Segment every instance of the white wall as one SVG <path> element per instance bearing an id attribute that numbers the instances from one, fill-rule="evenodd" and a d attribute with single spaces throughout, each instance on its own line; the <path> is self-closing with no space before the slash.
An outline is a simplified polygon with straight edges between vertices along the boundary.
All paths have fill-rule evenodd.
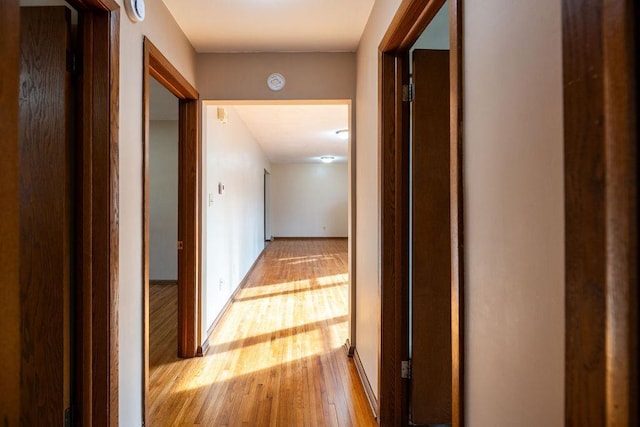
<path id="1" fill-rule="evenodd" d="M 466 333 L 466 418 L 471 426 L 535 426 L 543 417 L 545 425 L 563 425 L 564 343 L 564 259 L 561 15 L 560 2 L 549 0 L 535 3 L 504 0 L 465 0 L 464 38 L 465 250 Z M 378 45 L 401 1 L 376 2 L 357 54 L 357 129 L 358 133 L 357 176 L 357 348 L 374 391 L 378 386 L 378 331 L 375 327 L 379 318 L 379 234 L 371 232 L 379 226 L 378 173 Z"/>
<path id="2" fill-rule="evenodd" d="M 149 214 L 150 240 L 150 280 L 177 280 L 177 250 L 176 243 L 178 239 L 178 121 L 152 120 L 149 128 L 150 136 L 149 157 L 150 171 L 150 210 Z M 175 105 L 177 110 L 178 103 L 176 99 Z"/>
<path id="3" fill-rule="evenodd" d="M 119 254 L 119 375 L 119 423 L 123 426 L 140 426 L 142 422 L 142 235 L 142 128 L 143 36 L 147 36 L 191 84 L 195 84 L 195 52 L 162 1 L 146 1 L 146 18 L 144 22 L 135 24 L 129 21 L 125 12 L 121 9 L 120 51 L 119 148 L 119 231 L 120 235 Z"/>
<path id="4" fill-rule="evenodd" d="M 348 227 L 348 172 L 347 163 L 334 163 L 330 164 L 316 163 L 301 163 L 299 164 L 273 164 L 271 174 L 271 202 L 273 236 L 278 237 L 347 237 Z"/>
<path id="5" fill-rule="evenodd" d="M 541 418 L 547 426 L 563 426 L 564 359 L 564 232 L 561 2 L 553 0 L 534 2 L 515 2 L 508 0 L 466 0 L 464 26 L 464 81 L 465 217 L 466 355 L 466 413 L 474 426 L 517 425 L 523 427 L 539 425 Z"/>
<path id="6" fill-rule="evenodd" d="M 271 168 L 268 159 L 240 117 L 232 106 L 224 106 L 228 114 L 228 123 L 221 123 L 217 118 L 217 106 L 204 106 L 203 111 L 204 123 L 203 140 L 203 199 L 206 204 L 203 222 L 203 339 L 206 338 L 206 332 L 218 315 L 223 307 L 264 248 L 264 171 Z M 222 183 L 224 187 L 224 194 L 218 194 L 218 183 Z"/>

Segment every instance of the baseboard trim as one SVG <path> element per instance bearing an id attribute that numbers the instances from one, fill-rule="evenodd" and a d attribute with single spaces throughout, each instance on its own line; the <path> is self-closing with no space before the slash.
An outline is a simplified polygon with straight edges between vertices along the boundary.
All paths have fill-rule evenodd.
<path id="1" fill-rule="evenodd" d="M 176 285 L 178 284 L 177 280 L 149 280 L 149 284 L 150 286 L 159 285 L 165 286 L 166 285 Z"/>
<path id="2" fill-rule="evenodd" d="M 378 418 L 378 401 L 374 393 L 370 383 L 366 374 L 357 350 L 354 347 L 353 352 L 353 358 L 360 381 L 363 387 L 372 411 L 374 416 L 377 421 Z"/>
<path id="3" fill-rule="evenodd" d="M 241 289 L 245 288 L 247 279 L 253 271 L 259 261 L 264 255 L 265 248 L 260 253 L 244 277 L 225 304 L 218 315 L 207 329 L 207 335 L 205 340 L 199 348 L 203 356 L 207 354 L 210 346 L 209 341 L 216 327 L 227 313 L 231 305 L 235 300 Z"/>
<path id="4" fill-rule="evenodd" d="M 355 348 L 352 346 L 349 339 L 347 339 L 344 344 L 343 347 L 343 348 L 345 351 L 346 356 L 351 358 L 353 357 Z"/>
<path id="5" fill-rule="evenodd" d="M 210 347 L 209 343 L 209 339 L 207 336 L 207 338 L 205 341 L 202 345 L 198 346 L 196 354 L 197 357 L 204 357 L 207 353 Z"/>

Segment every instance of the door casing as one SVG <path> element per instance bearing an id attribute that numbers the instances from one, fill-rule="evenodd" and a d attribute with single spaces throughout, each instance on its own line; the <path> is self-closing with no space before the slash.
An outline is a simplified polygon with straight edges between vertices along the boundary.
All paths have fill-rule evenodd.
<path id="1" fill-rule="evenodd" d="M 189 358 L 203 355 L 201 344 L 201 274 L 199 261 L 201 257 L 200 227 L 201 211 L 200 186 L 201 178 L 199 134 L 199 94 L 150 40 L 145 37 L 143 51 L 143 156 L 143 292 L 143 411 L 144 421 L 148 422 L 149 368 L 149 209 L 150 180 L 149 173 L 149 79 L 153 77 L 168 90 L 179 99 L 178 166 L 179 171 L 178 208 L 178 240 L 182 242 L 182 249 L 178 251 L 178 345 L 177 352 L 180 357 Z"/>
<path id="2" fill-rule="evenodd" d="M 119 237 L 118 212 L 119 27 L 120 23 L 119 5 L 113 0 L 68 0 L 69 4 L 79 12 L 80 42 L 82 49 L 82 75 L 80 79 L 80 104 L 84 114 L 77 125 L 81 156 L 78 164 L 82 185 L 79 195 L 81 205 L 78 219 L 81 224 L 78 275 L 80 285 L 76 300 L 76 311 L 82 325 L 76 332 L 76 340 L 79 344 L 76 355 L 75 416 L 81 425 L 118 426 L 118 241 Z M 13 208 L 3 208 L 0 235 L 6 244 L 0 245 L 3 278 L 2 311 L 7 313 L 7 328 L 0 339 L 9 351 L 0 353 L 1 364 L 9 371 L 7 381 L 1 381 L 2 402 L 0 415 L 12 425 L 18 425 L 19 412 L 33 403 L 20 401 L 20 366 L 23 362 L 20 345 L 20 284 L 17 275 L 21 263 L 16 250 L 19 246 L 18 186 L 19 180 L 17 167 L 18 131 L 19 0 L 6 0 L 0 4 L 0 46 L 3 59 L 0 74 L 7 86 L 0 89 L 0 103 L 3 113 L 0 117 L 2 145 L 3 172 L 0 200 Z"/>
<path id="3" fill-rule="evenodd" d="M 379 169 L 380 173 L 379 183 L 381 227 L 381 309 L 379 355 L 379 394 L 378 415 L 381 426 L 408 425 L 408 380 L 402 378 L 400 362 L 409 358 L 408 340 L 409 226 L 409 154 L 410 150 L 409 103 L 403 101 L 403 86 L 409 83 L 409 50 L 443 5 L 446 0 L 403 0 L 380 45 L 379 75 L 380 119 Z M 463 277 L 462 115 L 462 0 L 450 0 L 450 82 L 451 86 L 450 113 L 450 183 L 451 255 L 452 411 L 454 427 L 463 425 L 463 323 Z"/>

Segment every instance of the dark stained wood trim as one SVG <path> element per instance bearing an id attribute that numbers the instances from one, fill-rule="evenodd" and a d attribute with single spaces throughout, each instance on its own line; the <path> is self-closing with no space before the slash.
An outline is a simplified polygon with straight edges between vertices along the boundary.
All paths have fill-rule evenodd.
<path id="1" fill-rule="evenodd" d="M 564 127 L 565 131 L 566 311 L 565 401 L 565 423 L 569 426 L 638 425 L 638 264 L 637 259 L 638 219 L 638 140 L 637 58 L 635 51 L 637 28 L 637 5 L 633 0 L 607 1 L 563 0 Z"/>
<path id="2" fill-rule="evenodd" d="M 120 19 L 119 6 L 114 0 L 69 0 L 69 4 L 79 11 L 80 41 L 83 61 L 78 104 L 83 113 L 78 123 L 80 145 L 78 174 L 81 185 L 78 196 L 78 212 L 79 259 L 78 276 L 82 283 L 76 295 L 76 309 L 79 326 L 76 332 L 77 358 L 75 417 L 84 425 L 118 425 L 118 318 L 119 222 L 118 181 L 119 159 L 118 141 L 119 135 L 119 50 Z"/>
<path id="3" fill-rule="evenodd" d="M 413 45 L 440 9 L 444 4 L 446 0 L 404 0 L 399 7 L 397 12 L 392 21 L 380 44 L 380 51 L 385 52 L 408 51 Z"/>
<path id="4" fill-rule="evenodd" d="M 118 326 L 117 322 L 118 260 L 118 174 L 119 18 L 118 5 L 114 0 L 68 0 L 80 13 L 81 41 L 84 50 L 80 100 L 83 112 L 79 134 L 81 146 L 79 173 L 84 180 L 78 197 L 81 204 L 80 249 L 83 268 L 80 272 L 81 290 L 77 299 L 79 315 L 82 326 L 76 338 L 80 345 L 77 361 L 77 377 L 81 378 L 76 385 L 80 423 L 84 425 L 118 425 Z M 3 269 L 3 277 L 9 282 L 3 282 L 3 303 L 13 301 L 11 292 L 19 285 L 10 272 L 18 260 L 15 252 L 18 245 L 12 237 L 17 218 L 12 215 L 17 212 L 18 202 L 9 200 L 17 189 L 17 160 L 12 154 L 17 148 L 17 83 L 12 85 L 18 69 L 18 0 L 8 0 L 0 4 L 1 56 L 0 78 L 3 84 L 0 88 L 0 106 L 3 112 L 0 118 L 3 176 L 0 198 L 4 204 L 2 226 L 1 230 Z M 5 411 L 4 399 L 17 399 L 20 390 L 5 393 L 3 380 L 2 421 L 13 425 L 20 406 L 15 404 Z M 18 373 L 20 369 L 12 370 L 12 361 L 3 358 L 3 368 Z M 12 342 L 2 340 L 2 348 L 12 349 Z M 10 307 L 5 311 L 3 306 L 3 315 L 10 316 L 15 313 Z M 4 244 L 9 245 L 12 251 L 7 251 Z M 9 380 L 7 387 L 16 385 Z M 2 328 L 10 333 L 11 328 Z"/>
<path id="5" fill-rule="evenodd" d="M 638 1 L 627 1 L 605 2 L 603 8 L 604 90 L 605 125 L 606 193 L 607 205 L 605 222 L 607 230 L 607 280 L 606 341 L 607 345 L 606 372 L 607 426 L 638 425 L 640 418 L 638 412 L 638 206 L 638 147 L 637 50 Z"/>
<path id="6" fill-rule="evenodd" d="M 20 20 L 18 0 L 0 1 L 0 83 L 0 161 L 0 170 L 4 171 L 0 184 L 0 260 L 0 275 L 2 282 L 0 289 L 0 311 L 2 315 L 2 328 L 0 328 L 0 386 L 0 424 L 14 426 L 19 425 L 20 403 L 20 368 L 21 360 L 19 254 L 19 208 L 18 141 L 19 53 L 19 26 Z"/>
<path id="7" fill-rule="evenodd" d="M 381 426 L 408 425 L 408 381 L 401 378 L 401 361 L 408 359 L 408 286 L 409 238 L 408 227 L 409 207 L 408 198 L 409 167 L 409 144 L 403 144 L 403 136 L 408 134 L 408 104 L 402 102 L 402 85 L 408 81 L 408 50 L 401 55 L 393 53 L 382 53 L 380 67 L 381 76 L 380 97 L 381 106 L 380 129 L 381 140 L 380 151 L 380 186 L 382 230 L 381 235 L 381 314 L 379 356 L 379 404 L 378 413 Z"/>
<path id="8" fill-rule="evenodd" d="M 173 286 L 177 285 L 177 280 L 154 280 L 150 279 L 149 282 L 150 286 Z"/>
<path id="9" fill-rule="evenodd" d="M 408 51 L 444 3 L 444 0 L 405 0 L 400 6 L 380 45 L 380 149 L 381 249 L 381 313 L 379 363 L 379 413 L 381 426 L 407 425 L 408 412 L 408 391 L 406 381 L 400 379 L 400 361 L 408 358 L 408 208 L 408 173 L 409 121 L 408 103 L 402 103 L 402 85 L 408 83 L 409 69 Z M 464 352 L 463 221 L 463 208 L 462 175 L 463 171 L 462 126 L 462 0 L 451 0 L 450 5 L 451 57 L 451 193 L 452 319 L 452 375 L 453 426 L 464 426 L 463 387 Z"/>
<path id="10" fill-rule="evenodd" d="M 200 167 L 199 155 L 200 151 L 198 140 L 199 117 L 197 96 L 196 92 L 196 99 L 181 99 L 179 105 L 179 208 L 178 239 L 184 243 L 184 249 L 179 252 L 179 261 L 178 314 L 179 329 L 178 342 L 178 349 L 180 357 L 195 357 L 200 343 L 200 323 L 198 315 L 199 311 L 198 304 L 200 291 L 198 287 L 199 255 L 198 251 L 200 238 L 199 227 L 200 216 L 198 171 Z"/>
<path id="11" fill-rule="evenodd" d="M 450 43 L 451 49 L 450 82 L 452 94 L 450 102 L 451 132 L 450 175 L 451 195 L 451 264 L 452 334 L 452 420 L 454 426 L 465 426 L 464 409 L 464 362 L 465 358 L 464 349 L 464 244 L 464 224 L 463 169 L 464 161 L 463 138 L 463 31 L 463 0 L 450 1 Z"/>
<path id="12" fill-rule="evenodd" d="M 198 95 L 194 87 L 190 84 L 149 39 L 145 37 L 143 45 L 143 203 L 143 391 L 143 418 L 148 421 L 149 355 L 149 157 L 149 80 L 152 76 L 179 99 L 179 165 L 178 240 L 183 242 L 183 249 L 178 252 L 178 356 L 187 358 L 202 355 L 201 338 L 201 300 L 200 263 L 202 246 L 200 242 L 201 196 L 200 197 L 201 159 L 199 124 L 200 117 Z"/>

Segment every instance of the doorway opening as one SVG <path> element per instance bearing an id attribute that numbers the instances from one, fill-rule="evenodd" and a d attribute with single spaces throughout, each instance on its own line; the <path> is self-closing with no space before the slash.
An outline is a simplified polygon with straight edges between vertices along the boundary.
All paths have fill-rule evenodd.
<path id="1" fill-rule="evenodd" d="M 354 239 L 349 238 L 355 231 L 355 193 L 349 188 L 353 181 L 348 178 L 355 168 L 348 161 L 355 144 L 350 135 L 352 110 L 350 100 L 226 101 L 203 101 L 203 198 L 208 201 L 207 213 L 203 217 L 203 332 L 208 338 L 240 286 L 243 279 L 264 247 L 264 241 L 281 238 L 347 238 L 350 255 Z M 349 317 L 353 317 L 354 287 L 348 284 Z M 351 343 L 354 339 L 353 324 L 349 321 L 349 333 L 344 338 Z M 264 215 L 250 214 L 264 208 Z M 349 262 L 349 278 L 355 267 Z"/>
<path id="2" fill-rule="evenodd" d="M 271 232 L 271 204 L 270 173 L 264 168 L 264 193 L 263 197 L 264 203 L 264 232 L 265 246 L 273 240 L 273 236 Z"/>
<path id="3" fill-rule="evenodd" d="M 178 323 L 177 314 L 178 292 L 178 232 L 179 130 L 178 99 L 153 77 L 149 81 L 149 312 L 149 357 L 150 375 L 153 379 L 155 366 L 174 361 L 178 353 Z M 151 410 L 158 403 L 152 393 L 149 397 Z"/>
<path id="4" fill-rule="evenodd" d="M 381 311 L 379 417 L 382 425 L 407 425 L 410 419 L 420 423 L 443 423 L 463 426 L 462 391 L 463 348 L 462 313 L 462 168 L 461 119 L 462 93 L 461 0 L 432 0 L 424 2 L 403 1 L 380 46 L 381 140 L 380 170 L 381 174 Z M 428 343 L 438 341 L 436 355 L 441 362 L 450 362 L 450 372 L 439 376 L 444 393 L 418 405 L 420 386 L 430 386 L 418 377 L 412 381 L 403 372 L 402 361 L 413 368 L 411 358 L 434 350 Z M 448 51 L 420 52 L 420 35 L 430 33 L 429 24 L 448 21 Z M 417 317 L 425 314 L 423 297 L 440 307 L 436 321 L 442 323 L 443 334 L 420 327 L 410 328 L 411 320 L 421 325 L 428 320 Z M 437 251 L 443 258 L 433 268 L 437 272 L 437 286 L 423 270 L 425 250 Z M 442 105 L 418 104 L 419 90 L 434 93 L 447 84 L 449 89 L 435 98 L 449 102 Z M 412 376 L 425 374 L 436 365 L 418 363 Z M 444 6 L 449 15 L 436 17 Z M 422 95 L 422 101 L 434 100 L 434 96 Z M 429 408 L 428 403 L 440 402 L 437 408 Z M 437 248 L 428 246 L 433 241 L 438 241 Z M 449 126 L 437 126 L 443 122 Z"/>
<path id="5" fill-rule="evenodd" d="M 178 153 L 177 202 L 177 240 L 175 244 L 177 251 L 177 351 L 178 357 L 189 358 L 202 354 L 200 335 L 199 288 L 199 227 L 200 219 L 199 178 L 200 168 L 198 130 L 198 93 L 152 43 L 145 37 L 143 64 L 143 121 L 144 127 L 143 150 L 144 165 L 143 204 L 143 364 L 144 379 L 143 406 L 144 421 L 148 420 L 149 400 L 149 343 L 150 323 L 149 319 L 150 275 L 150 146 L 151 142 L 150 125 L 150 79 L 154 79 L 179 100 L 178 107 L 178 136 L 177 149 Z"/>

